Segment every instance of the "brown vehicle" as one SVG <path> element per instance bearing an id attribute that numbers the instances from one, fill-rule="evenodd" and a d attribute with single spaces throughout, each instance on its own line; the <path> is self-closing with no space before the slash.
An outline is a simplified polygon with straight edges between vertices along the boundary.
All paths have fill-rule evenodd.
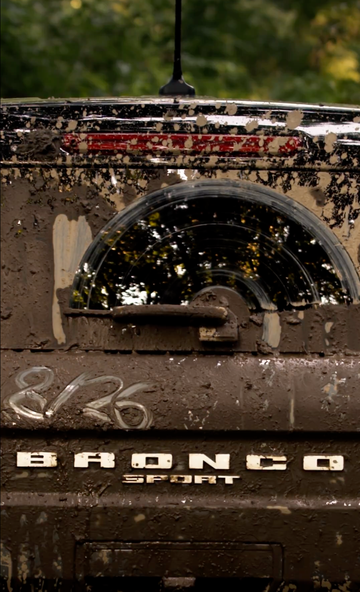
<path id="1" fill-rule="evenodd" d="M 360 588 L 360 395 L 359 390 L 360 314 L 360 166 L 360 108 L 279 104 L 164 97 L 160 99 L 9 101 L 2 104 L 2 502 L 1 568 L 4 586 L 11 590 L 62 590 L 93 585 L 92 589 L 113 590 L 191 587 L 207 590 L 210 577 L 227 590 L 301 590 L 314 589 L 348 591 Z"/>

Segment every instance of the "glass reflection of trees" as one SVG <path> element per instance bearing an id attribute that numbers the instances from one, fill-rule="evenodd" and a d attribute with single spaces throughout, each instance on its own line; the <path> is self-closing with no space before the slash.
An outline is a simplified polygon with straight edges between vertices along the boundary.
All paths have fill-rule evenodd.
<path id="1" fill-rule="evenodd" d="M 120 215 L 117 227 L 104 232 L 79 272 L 74 283 L 72 306 L 77 308 L 108 309 L 117 305 L 134 304 L 186 304 L 203 288 L 213 285 L 227 286 L 239 292 L 252 310 L 271 309 L 283 310 L 315 303 L 338 303 L 346 300 L 340 281 L 327 254 L 319 242 L 304 227 L 264 204 L 252 203 L 230 196 L 185 198 L 180 201 L 168 199 L 162 204 L 149 202 L 134 221 L 122 223 Z"/>

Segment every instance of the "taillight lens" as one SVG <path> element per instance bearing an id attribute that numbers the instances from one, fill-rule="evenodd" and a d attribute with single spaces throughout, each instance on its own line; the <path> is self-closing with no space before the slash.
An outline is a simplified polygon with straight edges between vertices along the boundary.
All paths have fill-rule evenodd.
<path id="1" fill-rule="evenodd" d="M 64 135 L 62 145 L 63 149 L 71 153 L 133 153 L 137 152 L 146 153 L 182 153 L 195 154 L 203 153 L 201 155 L 229 153 L 235 155 L 253 154 L 290 155 L 303 149 L 302 138 L 290 136 L 227 135 L 215 134 L 196 134 L 116 133 L 85 133 L 81 134 L 69 133 Z"/>

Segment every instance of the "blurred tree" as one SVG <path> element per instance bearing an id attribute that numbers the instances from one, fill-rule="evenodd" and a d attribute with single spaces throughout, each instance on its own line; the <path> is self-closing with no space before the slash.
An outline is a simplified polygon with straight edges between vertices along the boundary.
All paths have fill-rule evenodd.
<path id="1" fill-rule="evenodd" d="M 195 87 L 199 95 L 270 100 L 360 103 L 360 0 L 312 0 L 234 0 L 226 3 L 222 0 L 183 0 L 183 69 L 186 80 Z M 2 0 L 2 97 L 40 96 L 107 96 L 157 94 L 160 87 L 169 79 L 172 69 L 174 0 L 27 0 Z"/>

